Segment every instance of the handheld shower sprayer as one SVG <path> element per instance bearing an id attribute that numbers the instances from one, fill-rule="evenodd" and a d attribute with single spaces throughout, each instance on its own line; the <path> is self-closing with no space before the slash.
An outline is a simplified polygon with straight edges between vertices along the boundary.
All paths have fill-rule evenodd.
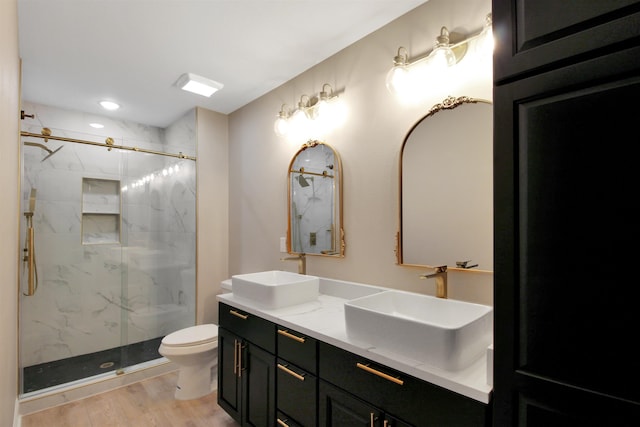
<path id="1" fill-rule="evenodd" d="M 30 296 L 34 295 L 37 288 L 37 271 L 35 261 L 35 251 L 34 247 L 35 241 L 33 223 L 33 216 L 35 212 L 36 194 L 36 189 L 32 188 L 30 193 L 29 202 L 29 211 L 24 213 L 27 221 L 26 240 L 25 244 L 23 262 L 25 262 L 28 269 L 28 292 L 23 294 L 26 296 Z"/>

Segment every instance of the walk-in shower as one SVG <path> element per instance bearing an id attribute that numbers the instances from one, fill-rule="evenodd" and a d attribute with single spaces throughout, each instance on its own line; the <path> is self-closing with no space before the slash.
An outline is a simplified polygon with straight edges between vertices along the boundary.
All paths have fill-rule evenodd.
<path id="1" fill-rule="evenodd" d="M 196 206 L 195 111 L 190 112 L 165 129 L 100 117 L 105 124 L 104 135 L 83 132 L 87 124 L 87 114 L 25 102 L 24 109 L 36 113 L 22 121 L 21 144 L 21 242 L 20 313 L 19 332 L 20 342 L 21 396 L 31 396 L 76 382 L 129 372 L 138 365 L 162 358 L 157 351 L 162 337 L 171 332 L 195 324 L 195 272 Z"/>

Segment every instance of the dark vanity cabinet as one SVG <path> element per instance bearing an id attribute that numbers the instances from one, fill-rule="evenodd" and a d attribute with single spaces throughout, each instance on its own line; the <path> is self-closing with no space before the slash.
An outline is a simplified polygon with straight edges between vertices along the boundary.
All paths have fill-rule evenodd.
<path id="1" fill-rule="evenodd" d="M 281 326 L 221 302 L 218 350 L 218 404 L 243 426 L 314 427 L 426 427 L 435 426 L 478 427 L 490 425 L 491 406 L 389 368 L 289 328 Z"/>
<path id="2" fill-rule="evenodd" d="M 243 426 L 262 427 L 272 427 L 276 425 L 275 406 L 276 363 L 275 350 L 275 325 L 268 321 L 220 302 L 218 344 L 218 404 Z"/>
<path id="3" fill-rule="evenodd" d="M 636 352 L 628 350 L 640 326 L 633 269 L 627 261 L 640 258 L 638 223 L 640 210 L 632 198 L 638 191 L 638 107 L 635 103 L 640 95 L 640 0 L 593 1 L 521 0 L 493 0 L 493 20 L 496 49 L 494 55 L 494 326 L 494 426 L 640 426 L 640 374 Z"/>
<path id="4" fill-rule="evenodd" d="M 490 406 L 392 369 L 326 343 L 319 342 L 319 375 L 320 379 L 319 396 L 319 425 L 338 427 L 349 426 L 400 427 L 413 426 L 418 427 L 467 426 L 472 427 L 487 426 L 490 421 Z"/>
<path id="5" fill-rule="evenodd" d="M 317 340 L 295 331 L 278 325 L 277 332 L 277 386 L 276 399 L 278 414 L 278 423 L 282 426 L 294 426 L 313 427 L 317 426 L 317 389 L 318 385 L 317 372 Z"/>

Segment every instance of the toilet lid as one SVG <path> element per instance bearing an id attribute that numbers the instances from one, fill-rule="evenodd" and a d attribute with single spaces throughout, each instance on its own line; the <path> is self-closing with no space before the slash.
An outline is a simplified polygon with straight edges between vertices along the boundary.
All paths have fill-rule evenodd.
<path id="1" fill-rule="evenodd" d="M 182 329 L 165 336 L 162 340 L 162 344 L 166 346 L 186 346 L 206 343 L 213 341 L 217 341 L 218 335 L 218 326 L 214 324 L 202 324 Z"/>

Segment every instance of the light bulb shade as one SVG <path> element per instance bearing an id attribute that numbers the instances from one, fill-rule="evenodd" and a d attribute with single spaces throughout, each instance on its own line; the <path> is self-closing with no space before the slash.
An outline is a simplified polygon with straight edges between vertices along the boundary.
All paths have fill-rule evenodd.
<path id="1" fill-rule="evenodd" d="M 341 126 L 345 121 L 346 113 L 344 103 L 336 97 L 329 100 L 323 100 L 316 104 L 317 116 L 315 120 L 318 129 L 324 132 L 331 131 Z"/>
<path id="2" fill-rule="evenodd" d="M 286 136 L 289 130 L 289 124 L 286 118 L 282 117 L 278 117 L 274 123 L 274 132 L 279 136 Z"/>
<path id="3" fill-rule="evenodd" d="M 310 121 L 305 111 L 301 109 L 296 109 L 292 115 L 289 120 L 289 133 L 293 134 L 295 138 L 299 138 L 301 134 L 304 135 L 305 130 L 309 128 Z"/>
<path id="4" fill-rule="evenodd" d="M 387 74 L 385 83 L 388 90 L 393 94 L 398 94 L 402 93 L 407 90 L 407 88 L 409 85 L 409 70 L 407 66 L 403 65 L 395 65 Z"/>
<path id="5" fill-rule="evenodd" d="M 456 57 L 453 51 L 450 47 L 446 46 L 437 46 L 431 53 L 428 58 L 431 67 L 437 70 L 444 70 L 455 65 L 457 61 L 456 62 Z"/>
<path id="6" fill-rule="evenodd" d="M 492 57 L 494 49 L 494 40 L 491 23 L 487 27 L 486 25 L 478 37 L 476 44 L 476 51 L 478 56 L 483 59 Z"/>

